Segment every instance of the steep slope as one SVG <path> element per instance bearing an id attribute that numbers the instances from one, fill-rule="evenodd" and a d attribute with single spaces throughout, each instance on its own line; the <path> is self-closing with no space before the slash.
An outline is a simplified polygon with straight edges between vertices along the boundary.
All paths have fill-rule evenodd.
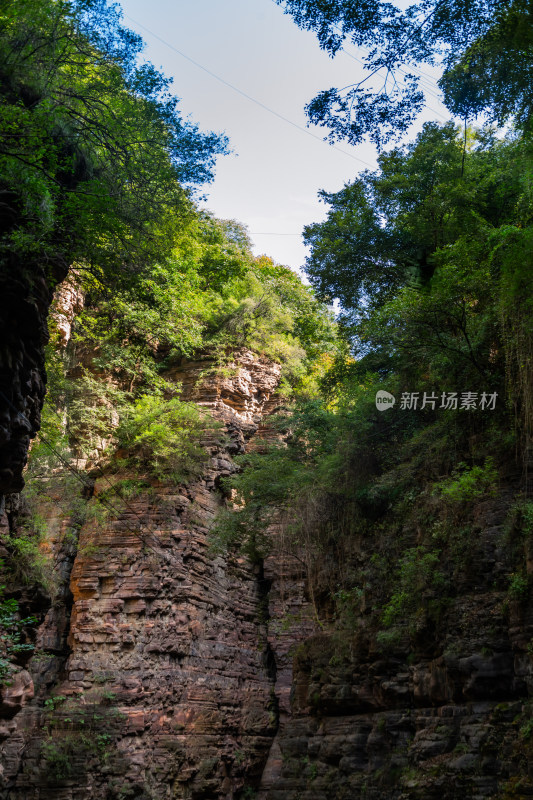
<path id="1" fill-rule="evenodd" d="M 230 797 L 246 781 L 258 778 L 277 725 L 277 702 L 273 693 L 275 676 L 272 656 L 260 610 L 265 591 L 265 575 L 243 558 L 215 558 L 209 551 L 206 537 L 211 520 L 223 499 L 217 487 L 220 479 L 233 471 L 231 455 L 242 451 L 257 427 L 259 416 L 279 382 L 280 366 L 242 350 L 234 360 L 235 376 L 210 382 L 207 395 L 198 386 L 196 398 L 225 422 L 228 444 L 210 446 L 210 462 L 201 479 L 181 488 L 154 481 L 139 496 L 129 499 L 115 519 L 87 524 L 81 528 L 70 579 L 71 607 L 66 614 L 57 613 L 60 602 L 51 607 L 37 633 L 39 649 L 22 676 L 35 684 L 35 699 L 28 688 L 25 699 L 31 700 L 8 725 L 9 736 L 3 747 L 4 779 L 10 798 L 68 797 L 73 798 L 136 797 Z M 199 362 L 182 365 L 174 374 L 185 384 L 193 384 Z M 94 495 L 109 489 L 109 480 L 104 474 L 95 481 Z M 65 542 L 59 535 L 54 545 L 64 552 Z"/>
<path id="2" fill-rule="evenodd" d="M 398 619 L 400 635 L 393 644 L 384 647 L 382 614 L 379 601 L 381 590 L 376 555 L 398 550 L 398 528 L 386 525 L 378 543 L 361 534 L 353 540 L 352 560 L 366 576 L 365 599 L 353 609 L 351 625 L 340 619 L 305 641 L 295 654 L 291 714 L 276 737 L 277 771 L 265 773 L 259 797 L 270 800 L 318 800 L 360 797 L 389 798 L 526 798 L 533 794 L 529 770 L 532 742 L 531 714 L 533 606 L 527 581 L 519 585 L 515 577 L 523 567 L 531 574 L 530 543 L 517 532 L 509 538 L 510 509 L 520 482 L 510 475 L 498 498 L 477 503 L 472 510 L 476 527 L 451 538 L 451 548 L 444 547 L 439 565 L 443 573 L 453 569 L 450 584 L 415 582 L 408 589 L 420 601 L 412 633 L 408 632 L 410 612 L 406 607 Z M 410 526 L 406 519 L 402 543 L 420 547 L 427 539 L 427 532 Z M 421 554 L 414 565 L 419 577 L 424 570 Z"/>

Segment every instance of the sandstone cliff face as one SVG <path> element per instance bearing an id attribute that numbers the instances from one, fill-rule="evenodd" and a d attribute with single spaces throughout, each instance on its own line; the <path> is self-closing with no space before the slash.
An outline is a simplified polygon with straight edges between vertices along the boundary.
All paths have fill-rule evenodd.
<path id="1" fill-rule="evenodd" d="M 54 295 L 54 299 L 51 309 L 51 315 L 53 322 L 58 334 L 58 343 L 59 347 L 66 347 L 71 339 L 72 328 L 75 317 L 83 309 L 85 297 L 83 292 L 80 287 L 79 274 L 73 268 L 67 278 L 58 287 Z"/>
<path id="2" fill-rule="evenodd" d="M 195 361 L 183 359 L 180 365 L 169 370 L 168 377 L 181 385 L 181 395 L 184 400 L 193 401 L 208 408 L 221 418 L 231 420 L 236 419 L 242 427 L 248 423 L 258 424 L 263 416 L 270 412 L 269 401 L 277 388 L 281 375 L 281 366 L 244 348 L 235 351 L 222 367 L 218 367 L 209 354 Z"/>
<path id="3" fill-rule="evenodd" d="M 194 378 L 200 365 L 180 365 L 175 378 L 195 391 L 195 397 L 226 423 L 230 443 L 210 447 L 210 464 L 201 479 L 185 487 L 167 486 L 154 481 L 146 492 L 125 502 L 116 518 L 85 524 L 81 530 L 68 587 L 49 610 L 38 632 L 38 652 L 4 695 L 4 708 L 18 696 L 16 711 L 3 730 L 4 795 L 12 800 L 52 798 L 230 798 L 258 782 L 278 723 L 278 699 L 275 693 L 275 665 L 262 608 L 269 578 L 244 558 L 218 558 L 208 551 L 207 528 L 223 500 L 217 482 L 235 469 L 230 456 L 243 450 L 279 380 L 279 366 L 243 350 L 231 365 L 231 374 L 218 381 L 211 377 L 207 396 Z M 94 495 L 109 490 L 109 479 L 104 475 L 95 481 Z M 55 547 L 64 554 L 64 543 L 58 535 Z M 213 366 L 203 360 L 201 368 Z"/>

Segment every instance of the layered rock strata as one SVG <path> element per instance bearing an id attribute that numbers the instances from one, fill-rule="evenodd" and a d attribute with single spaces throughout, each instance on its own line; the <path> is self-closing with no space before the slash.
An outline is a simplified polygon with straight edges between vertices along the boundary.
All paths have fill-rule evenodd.
<path id="1" fill-rule="evenodd" d="M 507 589 L 518 556 L 508 534 L 508 511 L 512 493 L 508 491 L 499 499 L 479 504 L 477 530 L 462 547 L 469 547 L 467 568 L 457 573 L 455 586 L 441 602 L 443 611 L 437 627 L 421 625 L 415 641 L 406 636 L 391 648 L 381 647 L 375 633 L 378 616 L 368 601 L 352 627 L 329 626 L 309 637 L 295 653 L 290 712 L 275 740 L 277 772 L 264 773 L 262 798 L 269 800 L 349 800 L 356 797 L 377 800 L 455 800 L 459 797 L 500 800 L 533 796 L 533 735 L 531 693 L 533 686 L 533 606 L 530 590 L 524 587 L 519 597 Z M 371 556 L 377 542 L 365 542 L 363 537 L 352 544 L 371 577 Z"/>
<path id="2" fill-rule="evenodd" d="M 194 361 L 184 359 L 168 372 L 168 377 L 180 385 L 182 398 L 207 407 L 217 415 L 230 420 L 235 417 L 241 425 L 245 423 L 259 423 L 262 417 L 270 412 L 274 400 L 272 396 L 278 386 L 281 374 L 281 366 L 244 348 L 239 348 L 224 359 L 223 365 L 218 365 L 208 353 Z"/>
<path id="3" fill-rule="evenodd" d="M 187 486 L 175 487 L 153 481 L 146 491 L 121 503 L 120 513 L 104 520 L 87 522 L 81 529 L 70 580 L 71 604 L 67 617 L 52 606 L 38 633 L 39 650 L 27 667 L 28 678 L 35 684 L 6 728 L 3 748 L 4 796 L 10 800 L 88 800 L 104 798 L 232 798 L 258 783 L 278 722 L 278 704 L 274 689 L 275 667 L 262 610 L 268 579 L 244 558 L 218 558 L 208 550 L 207 531 L 223 500 L 217 485 L 235 469 L 230 456 L 244 450 L 246 440 L 256 431 L 258 418 L 279 381 L 279 367 L 244 350 L 233 364 L 234 373 L 218 384 L 216 397 L 196 397 L 226 424 L 230 443 L 210 445 L 210 462 L 202 478 Z M 102 474 L 95 482 L 93 506 L 101 494 L 110 492 L 110 478 Z M 187 385 L 188 369 L 184 363 L 179 370 L 180 381 Z"/>

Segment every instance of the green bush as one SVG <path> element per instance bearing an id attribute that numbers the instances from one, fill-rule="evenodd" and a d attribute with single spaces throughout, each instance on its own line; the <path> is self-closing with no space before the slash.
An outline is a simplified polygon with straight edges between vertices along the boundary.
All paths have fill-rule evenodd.
<path id="1" fill-rule="evenodd" d="M 333 595 L 333 599 L 335 600 L 337 617 L 340 625 L 354 630 L 361 613 L 361 603 L 364 596 L 364 589 L 358 586 L 355 586 L 348 589 L 342 588 L 336 591 Z"/>
<path id="2" fill-rule="evenodd" d="M 395 590 L 383 610 L 382 621 L 387 629 L 395 625 L 406 623 L 410 632 L 413 633 L 420 615 L 425 615 L 427 600 L 426 594 L 442 586 L 444 579 L 442 574 L 437 568 L 440 558 L 440 551 L 427 551 L 422 547 L 415 547 L 406 551 L 401 559 Z"/>
<path id="3" fill-rule="evenodd" d="M 515 599 L 520 600 L 526 599 L 529 594 L 529 581 L 527 575 L 521 572 L 515 572 L 510 575 L 509 580 L 509 587 L 508 591 L 510 596 Z"/>
<path id="4" fill-rule="evenodd" d="M 533 533 L 533 501 L 517 500 L 511 507 L 506 527 L 506 531 L 509 537 L 515 532 L 521 534 L 522 537 L 529 538 Z"/>
<path id="5" fill-rule="evenodd" d="M 33 530 L 30 523 L 16 530 L 13 534 L 3 537 L 3 542 L 10 552 L 9 565 L 10 576 L 27 584 L 40 584 L 49 594 L 54 595 L 57 588 L 57 575 L 54 571 L 53 559 L 40 550 L 39 544 L 45 539 L 46 529 Z"/>
<path id="6" fill-rule="evenodd" d="M 127 462 L 143 469 L 160 479 L 170 479 L 177 483 L 201 474 L 209 456 L 205 445 L 207 437 L 215 435 L 217 441 L 221 441 L 220 426 L 208 413 L 204 412 L 193 403 L 184 402 L 175 397 L 167 400 L 159 395 L 142 395 L 125 413 L 118 430 L 118 436 L 121 447 L 128 451 Z"/>
<path id="7" fill-rule="evenodd" d="M 393 650 L 401 644 L 402 640 L 402 631 L 398 628 L 392 628 L 388 630 L 382 630 L 377 633 L 376 640 L 381 650 L 385 651 Z"/>
<path id="8" fill-rule="evenodd" d="M 91 760 L 99 762 L 100 768 L 108 761 L 113 752 L 113 745 L 120 730 L 120 725 L 125 716 L 112 704 L 116 699 L 115 693 L 108 691 L 100 691 L 93 695 L 70 696 L 56 695 L 45 701 L 45 727 L 46 739 L 42 742 L 40 754 L 43 760 L 44 771 L 48 778 L 59 782 L 71 779 L 75 770 L 86 769 Z"/>
<path id="9" fill-rule="evenodd" d="M 531 536 L 533 533 L 533 501 L 528 501 L 523 504 L 521 509 L 522 517 L 522 531 L 525 536 Z"/>
<path id="10" fill-rule="evenodd" d="M 454 472 L 454 476 L 436 485 L 435 490 L 454 503 L 465 503 L 487 494 L 495 496 L 498 477 L 498 473 L 491 457 L 486 457 L 483 467 L 477 466 L 467 467 L 464 463 L 460 463 Z"/>
<path id="11" fill-rule="evenodd" d="M 79 455 L 87 457 L 93 453 L 95 449 L 102 450 L 111 443 L 116 434 L 116 429 L 119 417 L 127 406 L 128 394 L 105 380 L 98 379 L 86 370 L 82 376 L 72 381 L 69 387 L 67 433 L 70 441 Z"/>
<path id="12" fill-rule="evenodd" d="M 46 770 L 50 777 L 59 782 L 69 779 L 72 775 L 73 769 L 73 758 L 76 753 L 78 744 L 73 736 L 65 737 L 60 741 L 48 740 L 44 742 L 41 747 L 41 754 L 45 762 Z"/>
<path id="13" fill-rule="evenodd" d="M 525 739 L 530 739 L 533 734 L 533 718 L 527 721 L 520 729 L 520 735 Z"/>

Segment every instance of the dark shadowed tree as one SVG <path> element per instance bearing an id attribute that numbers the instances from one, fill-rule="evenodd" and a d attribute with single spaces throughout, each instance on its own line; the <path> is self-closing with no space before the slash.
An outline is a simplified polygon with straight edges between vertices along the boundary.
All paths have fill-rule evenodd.
<path id="1" fill-rule="evenodd" d="M 365 48 L 364 67 L 368 74 L 361 80 L 342 89 L 334 88 L 323 90 L 309 103 L 306 110 L 311 121 L 328 129 L 330 140 L 346 139 L 355 145 L 368 135 L 378 146 L 404 134 L 423 106 L 425 97 L 419 87 L 420 77 L 417 66 L 439 64 L 444 71 L 439 84 L 444 94 L 444 101 L 452 113 L 464 118 L 471 118 L 482 113 L 501 123 L 512 118 L 525 130 L 530 130 L 533 91 L 533 3 L 529 0 L 420 0 L 401 12 L 394 4 L 380 0 L 276 0 L 301 28 L 315 32 L 322 48 L 333 57 L 346 42 Z"/>

